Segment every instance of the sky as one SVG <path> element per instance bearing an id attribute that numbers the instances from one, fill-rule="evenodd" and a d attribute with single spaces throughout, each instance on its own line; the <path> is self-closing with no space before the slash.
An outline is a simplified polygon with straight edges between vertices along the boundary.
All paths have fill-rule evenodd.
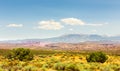
<path id="1" fill-rule="evenodd" d="M 62 35 L 69 34 L 90 34 L 109 35 L 109 36 L 116 35 L 120 35 L 120 31 L 119 33 L 120 27 L 120 0 L 0 0 L 0 40 L 11 40 L 22 39 L 41 38 L 48 38 Z"/>

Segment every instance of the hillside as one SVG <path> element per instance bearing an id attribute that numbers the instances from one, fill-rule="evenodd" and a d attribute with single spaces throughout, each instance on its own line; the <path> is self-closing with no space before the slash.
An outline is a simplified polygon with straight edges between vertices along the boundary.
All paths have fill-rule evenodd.
<path id="1" fill-rule="evenodd" d="M 94 34 L 88 34 L 90 35 L 86 34 L 67 34 L 69 35 L 64 35 L 56 37 L 47 38 L 43 39 L 28 39 L 18 40 L 14 40 L 2 41 L 0 42 L 11 43 L 36 43 L 40 42 L 45 43 L 62 43 L 60 42 L 65 43 L 74 43 L 85 42 L 89 41 L 92 42 L 96 41 L 94 42 L 98 41 L 96 42 L 105 42 L 105 43 L 109 42 L 107 43 L 112 42 L 120 42 L 120 36 L 106 36 Z"/>

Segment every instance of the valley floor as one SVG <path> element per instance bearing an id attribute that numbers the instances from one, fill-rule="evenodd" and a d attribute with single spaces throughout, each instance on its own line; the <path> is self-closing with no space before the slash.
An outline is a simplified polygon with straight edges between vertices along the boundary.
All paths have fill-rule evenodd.
<path id="1" fill-rule="evenodd" d="M 56 52 L 56 54 L 53 50 L 53 53 L 51 52 L 46 51 L 46 52 L 41 51 L 41 53 L 34 56 L 34 59 L 31 61 L 22 61 L 16 60 L 12 59 L 14 60 L 8 60 L 2 53 L 0 56 L 0 71 L 120 71 L 120 56 L 112 55 L 108 55 L 108 60 L 104 63 L 88 63 L 86 60 L 86 58 L 87 54 L 83 54 L 77 53 L 76 54 L 70 53 L 60 52 L 62 53 Z"/>

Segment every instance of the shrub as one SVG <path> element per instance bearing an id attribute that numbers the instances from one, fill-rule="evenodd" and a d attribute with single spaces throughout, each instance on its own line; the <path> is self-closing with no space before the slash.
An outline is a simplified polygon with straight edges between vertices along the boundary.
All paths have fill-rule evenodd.
<path id="1" fill-rule="evenodd" d="M 8 56 L 7 54 L 7 58 L 10 59 L 17 59 L 21 61 L 26 60 L 32 60 L 33 59 L 33 55 L 30 50 L 31 49 L 18 48 L 17 49 L 13 49 L 9 54 Z"/>
<path id="2" fill-rule="evenodd" d="M 76 65 L 78 64 L 70 63 L 66 66 L 66 71 L 80 71 L 79 67 Z"/>
<path id="3" fill-rule="evenodd" d="M 104 63 L 108 58 L 106 54 L 102 52 L 95 52 L 93 53 L 92 53 L 86 57 L 87 62 L 99 62 Z"/>
<path id="4" fill-rule="evenodd" d="M 58 62 L 60 63 L 56 63 L 54 66 L 55 71 L 56 70 L 60 70 L 64 71 L 65 69 L 66 64 L 64 63 Z"/>

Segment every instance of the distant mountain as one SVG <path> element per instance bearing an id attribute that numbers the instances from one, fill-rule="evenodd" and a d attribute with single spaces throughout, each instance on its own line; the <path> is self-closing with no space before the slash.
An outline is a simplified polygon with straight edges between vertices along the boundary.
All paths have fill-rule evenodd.
<path id="1" fill-rule="evenodd" d="M 94 34 L 89 34 L 91 35 L 85 34 L 67 34 L 69 35 L 65 35 L 57 37 L 42 39 L 31 39 L 17 40 L 4 41 L 4 42 L 11 43 L 30 43 L 43 42 L 41 43 L 45 42 L 46 44 L 46 42 L 53 43 L 65 42 L 66 43 L 73 43 L 86 42 L 88 41 L 93 42 L 97 41 L 100 42 L 120 42 L 120 36 L 110 36 L 112 37 L 105 36 Z"/>

